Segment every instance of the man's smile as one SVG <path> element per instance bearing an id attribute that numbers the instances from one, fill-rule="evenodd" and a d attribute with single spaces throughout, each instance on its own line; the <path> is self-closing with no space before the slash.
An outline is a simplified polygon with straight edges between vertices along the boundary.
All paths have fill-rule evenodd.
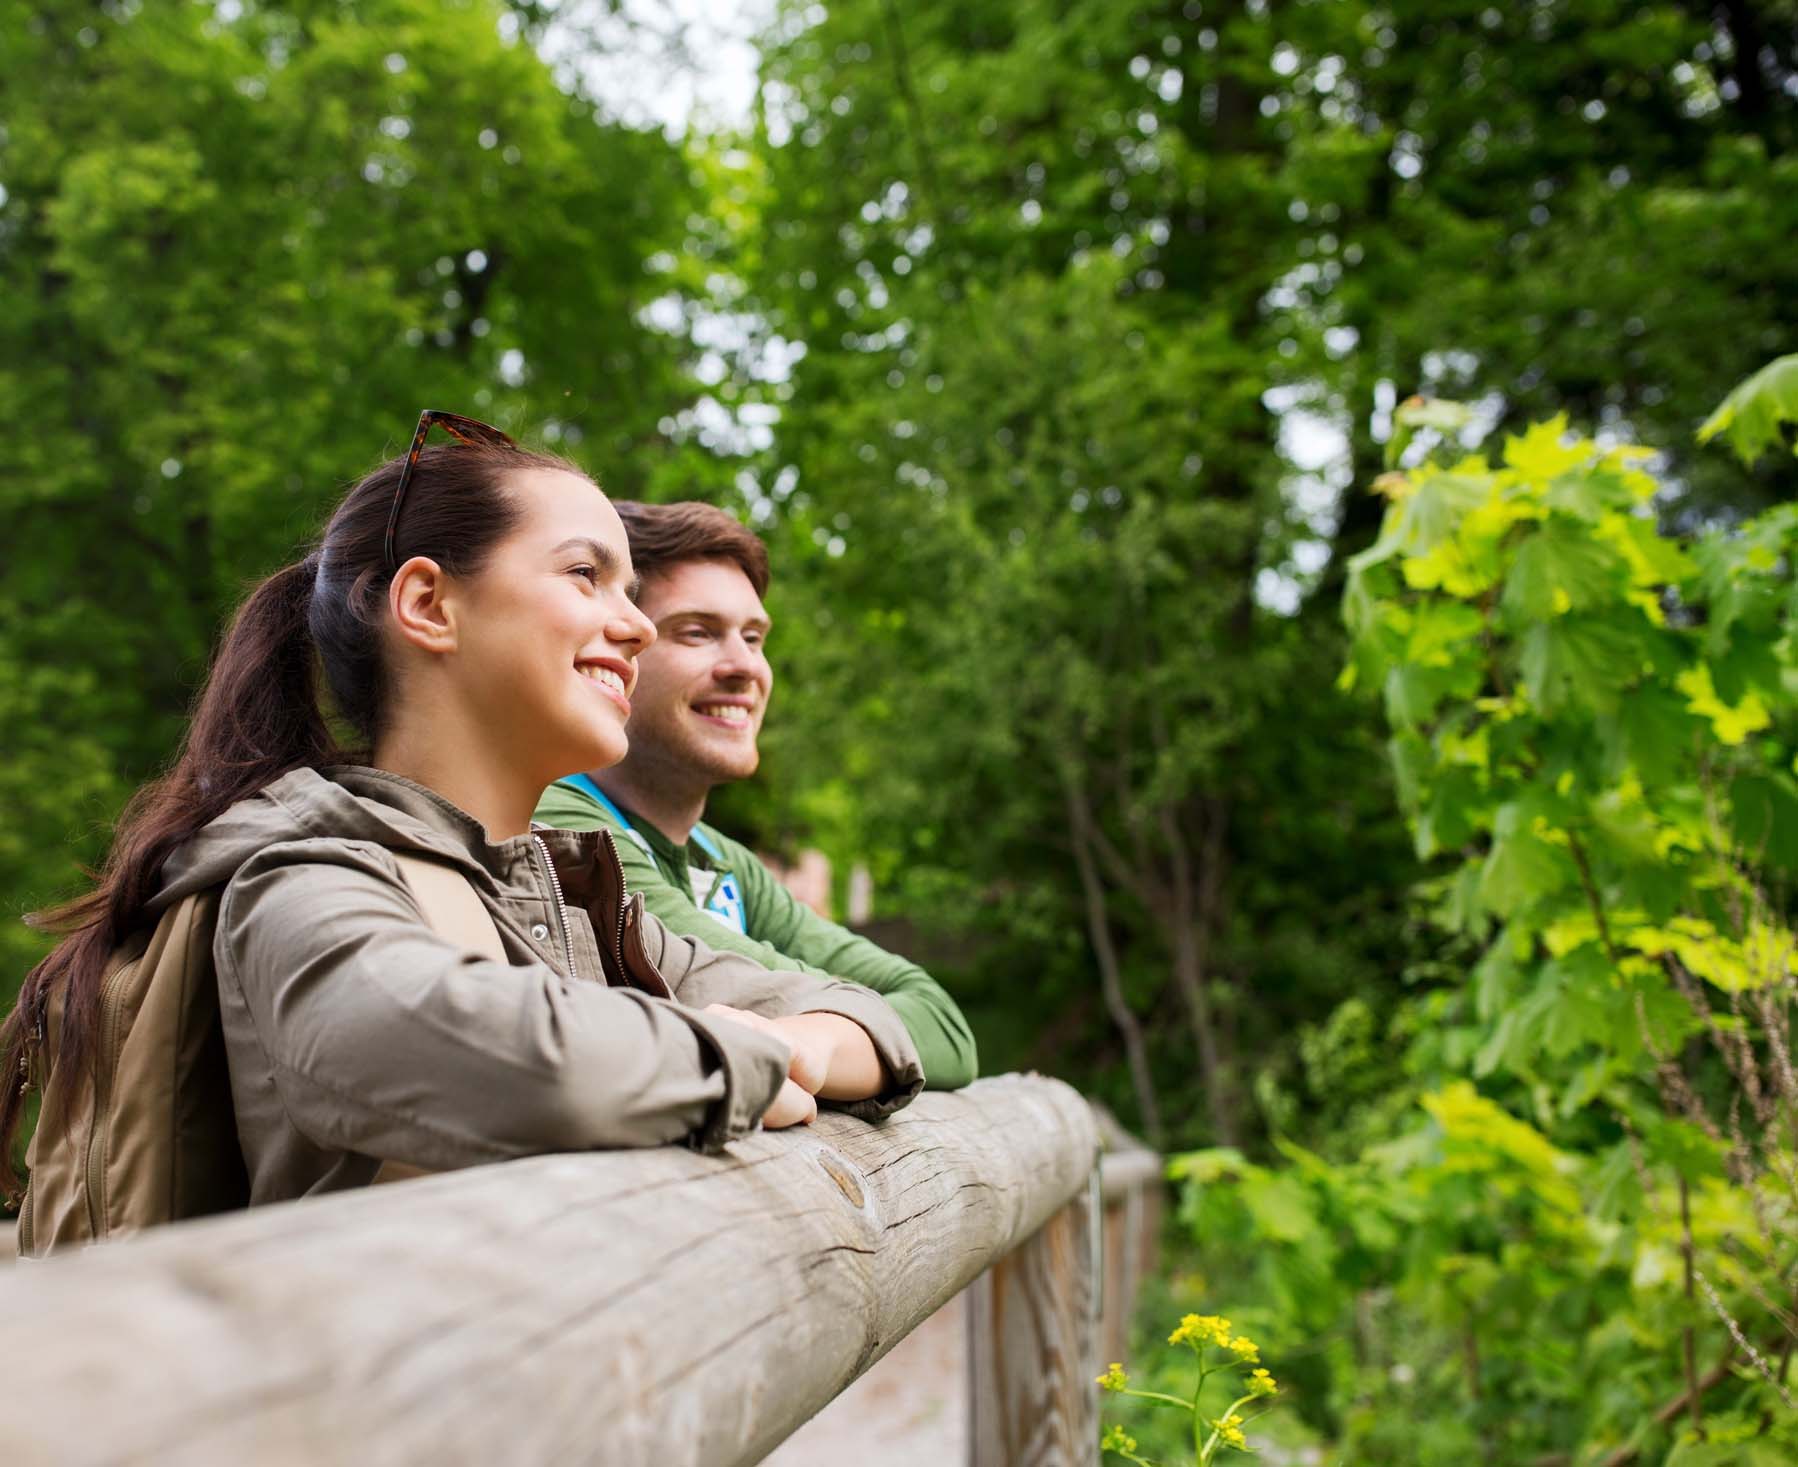
<path id="1" fill-rule="evenodd" d="M 747 727 L 752 720 L 753 699 L 745 696 L 733 695 L 716 695 L 703 698 L 691 705 L 695 713 L 709 721 L 733 728 Z"/>

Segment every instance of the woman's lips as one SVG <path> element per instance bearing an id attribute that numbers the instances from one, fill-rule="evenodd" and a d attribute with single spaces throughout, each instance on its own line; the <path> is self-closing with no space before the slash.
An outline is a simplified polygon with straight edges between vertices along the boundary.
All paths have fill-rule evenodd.
<path id="1" fill-rule="evenodd" d="M 611 699 L 628 715 L 631 706 L 625 690 L 624 677 L 613 667 L 598 663 L 577 664 L 577 674 Z"/>

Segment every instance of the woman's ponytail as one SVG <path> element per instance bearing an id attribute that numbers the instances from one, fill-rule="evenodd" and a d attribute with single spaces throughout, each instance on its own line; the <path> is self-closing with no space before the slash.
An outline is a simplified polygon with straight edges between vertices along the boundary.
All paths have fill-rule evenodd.
<path id="1" fill-rule="evenodd" d="M 169 853 L 230 806 L 294 768 L 335 762 L 339 757 L 317 696 L 315 653 L 307 622 L 319 560 L 315 554 L 268 577 L 243 601 L 222 641 L 175 763 L 166 775 L 141 789 L 120 816 L 112 846 L 93 891 L 28 919 L 32 926 L 64 935 L 64 940 L 27 975 L 17 1005 L 0 1026 L 0 1179 L 9 1194 L 18 1190 L 13 1144 L 23 1115 L 26 1079 L 53 993 L 64 999 L 57 1065 L 82 1065 L 91 1055 L 106 959 L 142 919 Z"/>
<path id="2" fill-rule="evenodd" d="M 329 761 L 335 749 L 318 696 L 315 649 L 309 630 L 309 613 L 320 559 L 316 552 L 264 580 L 240 607 L 214 661 L 169 783 L 184 783 L 183 800 L 196 797 L 210 809 L 208 820 L 232 803 L 292 769 Z"/>

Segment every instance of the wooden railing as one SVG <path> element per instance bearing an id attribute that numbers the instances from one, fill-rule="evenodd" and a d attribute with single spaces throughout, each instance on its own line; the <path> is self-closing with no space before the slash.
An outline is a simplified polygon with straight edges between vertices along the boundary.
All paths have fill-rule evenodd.
<path id="1" fill-rule="evenodd" d="M 826 1113 L 812 1129 L 752 1135 L 715 1158 L 676 1149 L 546 1156 L 194 1223 L 0 1275 L 0 1306 L 13 1334 L 0 1384 L 12 1463 L 608 1463 L 734 1467 L 755 1462 L 970 1281 L 971 1460 L 979 1467 L 1094 1463 L 1102 1236 L 1095 1118 L 1074 1090 L 1042 1076 L 999 1076 L 953 1094 L 930 1094 L 878 1127 Z"/>

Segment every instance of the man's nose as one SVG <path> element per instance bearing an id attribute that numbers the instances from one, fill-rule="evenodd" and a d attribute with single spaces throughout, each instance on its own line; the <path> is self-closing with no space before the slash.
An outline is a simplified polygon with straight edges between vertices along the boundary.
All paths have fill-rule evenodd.
<path id="1" fill-rule="evenodd" d="M 713 676 L 720 681 L 753 681 L 761 664 L 760 653 L 740 636 L 728 636 L 720 643 L 720 656 L 714 667 Z"/>

